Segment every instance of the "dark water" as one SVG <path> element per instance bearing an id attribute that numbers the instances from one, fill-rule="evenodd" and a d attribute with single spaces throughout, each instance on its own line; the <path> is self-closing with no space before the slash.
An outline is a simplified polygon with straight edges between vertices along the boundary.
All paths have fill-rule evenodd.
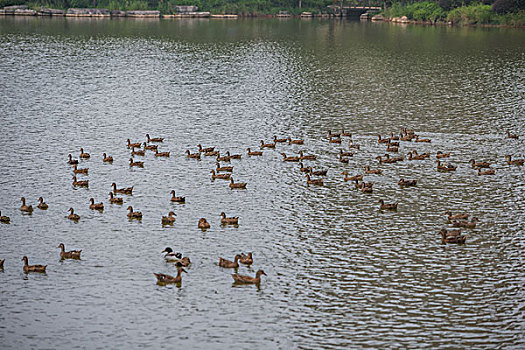
<path id="1" fill-rule="evenodd" d="M 523 159 L 525 134 L 525 31 L 500 28 L 441 28 L 331 21 L 290 20 L 188 21 L 94 20 L 0 17 L 0 211 L 11 218 L 11 225 L 0 224 L 0 258 L 7 260 L 0 276 L 0 339 L 3 348 L 57 348 L 69 344 L 82 348 L 166 347 L 171 348 L 444 348 L 523 348 L 525 324 L 524 260 L 525 188 L 524 168 L 505 164 L 505 154 Z M 415 130 L 432 144 L 401 143 L 401 155 L 414 150 L 433 153 L 431 160 L 379 165 L 375 157 L 385 153 L 375 134 L 397 133 L 402 126 Z M 209 181 L 215 162 L 208 156 L 199 161 L 185 159 L 185 149 L 195 151 L 198 144 L 243 154 L 243 160 L 233 161 L 235 181 L 248 181 L 247 191 L 231 191 L 223 180 Z M 437 231 L 448 226 L 444 211 L 469 212 L 481 221 L 476 229 L 467 231 L 466 245 L 442 245 Z M 242 251 L 253 251 L 255 262 L 251 268 L 239 267 L 238 273 L 253 275 L 259 267 L 267 273 L 260 286 L 233 286 L 230 270 L 217 267 L 218 257 L 230 258 Z M 145 141 L 145 133 L 166 138 L 160 149 L 172 151 L 169 159 L 157 159 L 147 152 L 144 169 L 129 169 L 126 139 Z M 192 259 L 181 286 L 157 286 L 153 272 L 174 273 L 174 266 L 165 263 L 159 253 L 168 245 Z M 293 156 L 300 149 L 319 158 L 305 163 L 329 170 L 324 187 L 308 186 L 296 163 L 282 163 L 281 151 Z M 340 146 L 327 143 L 327 130 L 348 129 L 361 147 L 345 166 L 336 157 L 339 148 L 348 149 L 347 140 Z M 77 157 L 81 146 L 93 157 L 79 165 L 89 168 L 89 189 L 72 188 L 72 170 L 66 163 L 68 152 Z M 374 182 L 374 193 L 367 196 L 342 180 L 341 172 L 362 173 L 365 165 L 383 169 L 383 175 L 367 175 L 364 180 Z M 245 149 L 275 136 L 305 139 L 305 146 L 278 145 L 278 150 L 265 151 L 263 157 L 247 157 Z M 111 183 L 136 187 L 123 206 L 108 204 Z M 449 161 L 459 166 L 455 173 L 437 173 L 434 156 L 437 150 L 453 153 Z M 22 195 L 34 206 L 42 195 L 51 208 L 25 216 L 18 210 Z M 467 162 L 472 158 L 493 163 L 496 176 L 478 176 Z M 23 274 L 21 256 L 27 255 L 31 264 L 48 264 L 47 275 Z M 83 249 L 82 261 L 59 261 L 59 242 L 69 249 Z M 240 217 L 240 227 L 221 227 L 219 213 Z M 398 213 L 378 211 L 380 198 L 388 202 L 400 201 Z M 125 208 L 130 205 L 145 214 L 142 222 L 128 221 Z M 163 227 L 159 220 L 172 209 L 178 215 L 174 227 Z M 396 181 L 401 177 L 420 180 L 416 188 L 400 189 Z M 90 196 L 106 204 L 103 214 L 88 209 Z M 187 198 L 184 205 L 169 202 L 171 188 Z M 213 227 L 205 233 L 196 228 L 199 217 L 206 217 Z M 71 206 L 82 218 L 77 224 L 66 219 Z M 103 151 L 116 157 L 113 165 L 101 163 Z M 504 139 L 506 129 L 521 136 L 519 140 Z"/>

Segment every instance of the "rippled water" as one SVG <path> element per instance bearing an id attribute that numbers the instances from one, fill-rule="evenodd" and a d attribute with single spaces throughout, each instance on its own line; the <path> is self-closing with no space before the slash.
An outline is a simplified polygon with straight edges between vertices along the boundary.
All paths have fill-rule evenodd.
<path id="1" fill-rule="evenodd" d="M 525 185 L 524 167 L 507 166 L 503 156 L 525 157 L 525 34 L 524 30 L 401 26 L 352 22 L 287 20 L 189 21 L 92 20 L 0 17 L 0 194 L 0 211 L 11 218 L 11 225 L 0 224 L 0 258 L 7 260 L 0 276 L 0 339 L 4 348 L 56 348 L 68 344 L 88 348 L 158 347 L 225 348 L 523 348 L 525 322 L 524 263 Z M 380 166 L 374 157 L 385 152 L 375 135 L 398 131 L 402 126 L 415 130 L 432 144 L 401 143 L 401 153 L 446 150 L 459 171 L 439 174 L 432 159 Z M 235 181 L 248 181 L 247 191 L 231 191 L 223 180 L 209 181 L 215 161 L 205 156 L 201 161 L 185 159 L 185 149 L 195 151 L 198 144 L 243 154 L 243 160 L 233 161 Z M 442 245 L 437 231 L 446 224 L 445 210 L 470 212 L 482 221 L 476 229 L 469 231 L 466 245 Z M 158 159 L 148 152 L 144 169 L 129 169 L 125 139 L 144 141 L 146 133 L 167 138 L 160 148 L 172 152 L 169 159 Z M 232 286 L 231 270 L 217 267 L 218 257 L 230 258 L 239 252 L 254 251 L 253 268 L 240 267 L 239 273 L 252 274 L 261 267 L 267 273 L 260 286 Z M 156 285 L 153 272 L 174 273 L 173 266 L 165 263 L 159 253 L 168 245 L 192 259 L 181 287 Z M 320 159 L 304 163 L 329 170 L 324 187 L 308 186 L 297 164 L 283 163 L 280 151 L 294 156 L 300 148 Z M 361 148 L 346 166 L 337 161 L 339 147 L 328 143 L 327 130 L 349 130 Z M 80 166 L 89 168 L 90 189 L 72 188 L 68 152 L 78 158 L 80 146 L 93 156 Z M 364 165 L 383 169 L 383 175 L 369 175 L 364 180 L 374 182 L 374 194 L 364 195 L 342 180 L 342 170 L 360 174 Z M 259 157 L 247 157 L 245 150 L 273 137 L 305 138 L 305 146 L 281 145 Z M 123 206 L 109 204 L 107 198 L 112 183 L 136 187 Z M 18 209 L 22 195 L 32 204 L 42 195 L 51 208 L 25 216 Z M 478 176 L 468 165 L 470 158 L 492 162 L 496 176 Z M 47 275 L 23 274 L 21 258 L 25 254 L 31 263 L 48 265 Z M 82 261 L 59 261 L 59 242 L 69 249 L 83 249 Z M 398 213 L 379 212 L 377 201 L 382 198 L 387 202 L 399 201 Z M 129 222 L 124 209 L 129 205 L 144 213 L 143 222 Z M 219 213 L 240 217 L 239 227 L 220 226 Z M 162 227 L 159 219 L 172 209 L 178 215 L 174 227 Z M 417 188 L 399 189 L 398 178 L 419 179 Z M 90 196 L 106 204 L 103 214 L 88 209 Z M 187 198 L 184 205 L 169 202 L 171 188 Z M 205 233 L 196 228 L 199 217 L 206 217 L 213 227 Z M 82 219 L 76 224 L 67 220 L 67 209 L 73 206 Z M 116 157 L 113 165 L 101 163 L 103 151 Z M 520 135 L 520 140 L 504 139 L 506 129 Z"/>

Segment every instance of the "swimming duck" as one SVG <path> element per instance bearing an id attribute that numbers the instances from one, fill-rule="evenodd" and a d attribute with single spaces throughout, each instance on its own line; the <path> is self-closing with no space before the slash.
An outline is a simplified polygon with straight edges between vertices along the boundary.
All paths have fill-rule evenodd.
<path id="1" fill-rule="evenodd" d="M 170 152 L 158 152 L 158 149 L 155 153 L 155 157 L 168 157 L 170 156 Z"/>
<path id="2" fill-rule="evenodd" d="M 299 157 L 295 156 L 289 156 L 287 157 L 285 153 L 281 153 L 281 154 L 283 157 L 283 161 L 288 162 L 299 162 Z"/>
<path id="3" fill-rule="evenodd" d="M 308 172 L 310 175 L 319 176 L 326 176 L 329 169 L 319 170 L 314 171 L 311 166 L 309 167 L 308 168 Z"/>
<path id="4" fill-rule="evenodd" d="M 86 174 L 87 176 L 88 172 L 88 168 L 83 168 L 81 169 L 77 168 L 77 164 L 74 164 L 73 167 L 73 173 L 76 174 Z"/>
<path id="5" fill-rule="evenodd" d="M 133 190 L 134 186 L 126 188 L 118 188 L 116 187 L 116 183 L 112 183 L 113 191 L 113 193 L 120 193 L 127 194 L 131 195 Z"/>
<path id="6" fill-rule="evenodd" d="M 323 186 L 324 184 L 324 182 L 322 178 L 318 179 L 311 179 L 310 175 L 308 174 L 306 174 L 307 184 L 308 187 L 310 184 L 314 185 Z"/>
<path id="7" fill-rule="evenodd" d="M 0 222 L 7 224 L 11 223 L 10 222 L 10 218 L 7 216 L 5 216 L 1 215 L 1 210 L 0 212 Z"/>
<path id="8" fill-rule="evenodd" d="M 304 155 L 303 151 L 301 150 L 297 153 L 299 153 L 300 159 L 301 160 L 316 160 L 317 158 L 317 156 L 315 155 Z"/>
<path id="9" fill-rule="evenodd" d="M 92 210 L 96 210 L 103 211 L 104 209 L 104 204 L 102 202 L 98 203 L 96 203 L 94 202 L 94 198 L 90 198 L 90 203 L 91 203 L 89 207 Z"/>
<path id="10" fill-rule="evenodd" d="M 452 221 L 452 225 L 455 227 L 471 228 L 475 228 L 476 227 L 476 223 L 480 221 L 479 220 L 477 217 L 473 217 L 470 222 L 465 220 L 457 221 L 456 220 Z"/>
<path id="11" fill-rule="evenodd" d="M 110 198 L 110 200 L 109 198 L 110 203 L 117 204 L 123 204 L 123 198 L 118 197 L 114 197 L 112 192 L 109 193 Z"/>
<path id="12" fill-rule="evenodd" d="M 348 178 L 348 171 L 345 170 L 340 174 L 344 175 L 344 180 L 345 182 L 349 181 L 353 181 L 357 180 L 359 181 L 363 179 L 363 175 L 359 175 L 349 176 Z"/>
<path id="13" fill-rule="evenodd" d="M 212 174 L 211 176 L 212 180 L 217 179 L 222 179 L 227 180 L 231 179 L 231 175 L 230 173 L 220 174 L 216 174 L 215 170 L 212 169 L 210 172 Z"/>
<path id="14" fill-rule="evenodd" d="M 33 207 L 30 205 L 26 205 L 26 201 L 25 197 L 21 197 L 22 205 L 20 208 L 20 210 L 24 212 L 31 213 L 33 212 Z"/>
<path id="15" fill-rule="evenodd" d="M 90 154 L 83 151 L 85 150 L 82 148 L 80 148 L 80 155 L 79 157 L 83 159 L 88 159 L 90 158 Z"/>
<path id="16" fill-rule="evenodd" d="M 137 147 L 135 148 L 140 148 L 141 146 L 141 142 L 133 143 L 131 143 L 130 139 L 127 139 L 127 146 L 128 150 L 130 148 Z"/>
<path id="17" fill-rule="evenodd" d="M 219 162 L 221 161 L 226 162 L 231 162 L 231 157 L 227 156 L 228 155 L 224 156 L 220 156 L 220 154 L 217 154 L 217 156 L 216 161 Z"/>
<path id="18" fill-rule="evenodd" d="M 168 214 L 168 216 L 163 216 L 161 220 L 161 223 L 164 225 L 171 225 L 174 223 L 175 223 L 176 218 L 173 216 L 176 215 L 173 211 L 170 211 Z"/>
<path id="19" fill-rule="evenodd" d="M 114 159 L 113 158 L 112 156 L 107 156 L 106 153 L 103 153 L 103 162 L 105 162 L 112 163 Z"/>
<path id="20" fill-rule="evenodd" d="M 445 153 L 447 154 L 440 152 L 442 151 L 437 151 L 436 158 L 438 159 L 451 157 L 450 156 L 451 153 Z"/>
<path id="21" fill-rule="evenodd" d="M 231 181 L 229 185 L 230 188 L 233 189 L 246 189 L 247 183 L 235 183 L 233 177 L 230 178 Z"/>
<path id="22" fill-rule="evenodd" d="M 338 157 L 339 162 L 344 164 L 348 164 L 349 163 L 349 159 L 347 158 L 345 158 L 339 154 Z"/>
<path id="23" fill-rule="evenodd" d="M 453 216 L 451 211 L 447 211 L 443 214 L 448 216 L 448 220 L 451 221 L 449 220 L 463 219 L 463 220 L 468 218 L 469 216 L 469 214 L 464 213 L 454 214 Z"/>
<path id="24" fill-rule="evenodd" d="M 164 138 L 158 137 L 154 138 L 150 138 L 150 135 L 148 134 L 146 134 L 147 140 L 148 143 L 153 142 L 163 142 Z"/>
<path id="25" fill-rule="evenodd" d="M 342 143 L 342 139 L 340 138 L 329 138 L 329 143 L 341 144 Z"/>
<path id="26" fill-rule="evenodd" d="M 268 148 L 275 148 L 276 146 L 276 144 L 274 143 L 269 143 L 265 144 L 263 140 L 260 140 L 261 145 L 260 147 L 261 149 Z"/>
<path id="27" fill-rule="evenodd" d="M 203 153 L 205 157 L 206 156 L 213 156 L 215 157 L 219 155 L 221 153 L 218 151 L 208 151 L 210 152 L 205 152 Z"/>
<path id="28" fill-rule="evenodd" d="M 388 157 L 384 159 L 383 160 L 382 156 L 377 156 L 376 159 L 378 159 L 380 164 L 385 163 L 394 163 L 397 161 L 393 158 L 390 158 Z"/>
<path id="29" fill-rule="evenodd" d="M 349 147 L 355 149 L 359 150 L 360 149 L 360 145 L 358 144 L 353 143 L 353 142 L 351 139 L 349 142 Z"/>
<path id="30" fill-rule="evenodd" d="M 518 139 L 519 137 L 519 136 L 515 134 L 511 134 L 510 131 L 507 130 L 506 133 L 507 134 L 506 138 L 514 139 Z"/>
<path id="31" fill-rule="evenodd" d="M 346 133 L 344 129 L 342 129 L 340 135 L 342 137 L 352 137 L 352 133 L 347 132 Z"/>
<path id="32" fill-rule="evenodd" d="M 386 160 L 390 160 L 391 159 L 393 163 L 398 162 L 404 161 L 404 157 L 396 157 L 390 158 L 390 155 L 389 154 L 385 154 Z"/>
<path id="33" fill-rule="evenodd" d="M 198 144 L 197 146 L 199 150 L 200 153 L 206 153 L 215 152 L 215 147 L 211 147 L 203 148 L 201 144 Z"/>
<path id="34" fill-rule="evenodd" d="M 406 180 L 402 178 L 398 181 L 398 185 L 402 187 L 407 187 L 416 186 L 417 184 L 417 180 Z"/>
<path id="35" fill-rule="evenodd" d="M 233 262 L 222 258 L 220 256 L 219 261 L 219 266 L 225 268 L 238 268 L 239 266 L 238 260 L 242 257 L 240 255 L 236 255 Z"/>
<path id="36" fill-rule="evenodd" d="M 237 225 L 238 223 L 239 217 L 226 217 L 226 214 L 223 212 L 221 212 L 220 216 L 222 217 L 221 220 L 221 224 L 232 224 Z"/>
<path id="37" fill-rule="evenodd" d="M 0 270 L 3 270 L 4 269 L 4 265 L 5 259 L 0 259 Z"/>
<path id="38" fill-rule="evenodd" d="M 158 149 L 158 145 L 147 145 L 147 143 L 145 142 L 143 142 L 144 150 L 157 151 Z"/>
<path id="39" fill-rule="evenodd" d="M 216 162 L 216 172 L 233 172 L 233 166 L 225 166 L 221 167 L 219 162 Z"/>
<path id="40" fill-rule="evenodd" d="M 142 219 L 142 212 L 134 212 L 132 206 L 128 206 L 127 210 L 129 211 L 127 215 L 129 217 L 127 218 L 136 219 Z"/>
<path id="41" fill-rule="evenodd" d="M 304 167 L 304 166 L 302 162 L 299 163 L 300 171 L 304 173 L 308 173 L 309 172 L 309 168 L 311 167 Z"/>
<path id="42" fill-rule="evenodd" d="M 182 254 L 178 252 L 174 252 L 171 247 L 167 247 L 160 253 L 167 253 L 162 257 L 168 262 L 177 262 L 181 260 L 182 258 Z"/>
<path id="43" fill-rule="evenodd" d="M 180 284 L 182 281 L 182 272 L 187 273 L 187 271 L 183 268 L 181 263 L 180 267 L 178 264 L 177 269 L 177 276 L 174 277 L 174 276 L 166 274 L 158 273 L 154 273 L 157 279 L 158 283 L 163 284 Z"/>
<path id="44" fill-rule="evenodd" d="M 525 162 L 525 160 L 523 159 L 517 159 L 513 160 L 511 159 L 511 155 L 506 155 L 505 157 L 507 164 L 512 165 L 516 165 L 520 166 L 524 164 Z"/>
<path id="45" fill-rule="evenodd" d="M 407 141 L 411 142 L 413 138 L 413 136 L 411 135 L 404 134 L 400 134 L 399 140 L 402 141 Z"/>
<path id="46" fill-rule="evenodd" d="M 331 138 L 338 138 L 342 135 L 339 133 L 332 133 L 331 130 L 328 130 L 328 137 Z"/>
<path id="47" fill-rule="evenodd" d="M 382 139 L 382 136 L 379 134 L 377 134 L 378 139 L 378 143 L 387 143 L 391 140 L 389 139 Z"/>
<path id="48" fill-rule="evenodd" d="M 365 166 L 364 169 L 366 174 L 382 174 L 382 170 L 378 169 L 370 169 L 370 167 L 369 166 Z"/>
<path id="49" fill-rule="evenodd" d="M 23 270 L 25 273 L 32 272 L 34 272 L 45 273 L 47 265 L 29 265 L 27 256 L 25 256 L 20 260 L 24 261 L 24 265 Z"/>
<path id="50" fill-rule="evenodd" d="M 390 138 L 391 140 L 395 140 L 395 141 L 399 140 L 399 137 L 398 136 L 394 136 L 393 132 L 390 132 Z"/>
<path id="51" fill-rule="evenodd" d="M 255 277 L 245 276 L 247 275 L 232 274 L 235 283 L 242 284 L 254 284 L 259 285 L 261 280 L 261 275 L 265 275 L 266 277 L 266 273 L 262 270 L 258 270 Z"/>
<path id="52" fill-rule="evenodd" d="M 37 208 L 41 209 L 42 210 L 47 210 L 48 208 L 48 204 L 44 202 L 43 197 L 39 197 L 39 205 L 38 203 Z"/>
<path id="53" fill-rule="evenodd" d="M 68 154 L 68 159 L 69 157 L 68 164 L 72 165 L 80 163 L 79 162 L 79 161 L 75 159 L 72 159 L 72 155 L 70 154 Z"/>
<path id="54" fill-rule="evenodd" d="M 420 140 L 419 135 L 415 135 L 415 142 L 420 142 L 431 143 L 431 140 L 429 139 L 421 139 Z"/>
<path id="55" fill-rule="evenodd" d="M 445 165 L 441 165 L 440 160 L 436 160 L 437 166 L 437 170 L 441 172 L 445 172 L 454 171 L 457 169 L 457 166 L 453 166 L 453 165 L 449 163 Z"/>
<path id="56" fill-rule="evenodd" d="M 383 199 L 380 199 L 379 202 L 380 206 L 380 210 L 390 210 L 397 211 L 398 202 L 390 204 L 385 204 Z"/>
<path id="57" fill-rule="evenodd" d="M 143 168 L 144 166 L 144 162 L 136 161 L 133 160 L 133 158 L 130 158 L 129 161 L 129 166 L 132 167 L 139 167 Z"/>
<path id="58" fill-rule="evenodd" d="M 251 151 L 251 149 L 249 148 L 247 148 L 248 155 L 251 156 L 262 156 L 263 154 L 263 152 L 261 151 Z"/>
<path id="59" fill-rule="evenodd" d="M 420 155 L 421 156 L 426 158 L 430 158 L 430 153 L 424 153 Z M 417 151 L 418 150 L 413 150 L 415 151 L 412 151 L 414 155 L 419 156 L 419 155 Z"/>
<path id="60" fill-rule="evenodd" d="M 134 156 L 145 156 L 145 152 L 144 150 L 140 150 L 136 151 L 135 148 L 136 147 L 132 147 L 131 155 Z"/>
<path id="61" fill-rule="evenodd" d="M 466 235 L 461 235 L 461 230 L 451 230 L 441 229 L 439 233 L 441 234 L 443 244 L 450 243 L 462 244 L 465 243 L 466 239 Z"/>
<path id="62" fill-rule="evenodd" d="M 408 152 L 408 156 L 409 156 L 408 160 L 425 160 L 427 158 L 425 154 L 421 155 L 415 154 L 412 153 L 414 152 Z"/>
<path id="63" fill-rule="evenodd" d="M 229 151 L 227 151 L 226 154 L 230 159 L 241 159 L 242 155 L 240 154 L 235 154 L 231 155 Z"/>
<path id="64" fill-rule="evenodd" d="M 468 162 L 471 164 L 472 168 L 486 168 L 490 167 L 490 163 L 486 162 L 477 162 L 473 159 L 472 159 Z"/>
<path id="65" fill-rule="evenodd" d="M 339 157 L 351 157 L 355 154 L 354 153 L 350 152 L 344 152 L 341 148 L 339 151 Z"/>
<path id="66" fill-rule="evenodd" d="M 200 160 L 201 158 L 201 157 L 200 153 L 193 153 L 193 154 L 188 150 L 186 150 L 187 158 Z"/>
<path id="67" fill-rule="evenodd" d="M 239 260 L 239 262 L 246 265 L 250 265 L 252 264 L 254 260 L 253 259 L 252 252 L 250 252 L 246 255 L 242 253 L 239 255 L 241 256 Z"/>
<path id="68" fill-rule="evenodd" d="M 209 229 L 211 227 L 210 225 L 205 218 L 200 218 L 198 224 L 198 228 L 205 230 L 205 229 Z"/>
<path id="69" fill-rule="evenodd" d="M 79 250 L 65 251 L 65 245 L 62 243 L 60 243 L 57 248 L 61 248 L 61 250 L 60 255 L 61 259 L 80 259 L 82 250 Z"/>
<path id="70" fill-rule="evenodd" d="M 72 208 L 71 207 L 68 211 L 71 213 L 68 215 L 68 219 L 73 221 L 77 221 L 81 218 L 80 217 L 79 215 L 74 213 L 74 209 Z"/>
<path id="71" fill-rule="evenodd" d="M 387 147 L 386 151 L 388 152 L 397 153 L 399 149 L 398 147 L 392 146 L 387 146 Z"/>
<path id="72" fill-rule="evenodd" d="M 175 190 L 172 190 L 171 193 L 172 196 L 170 200 L 172 202 L 184 203 L 185 201 L 185 197 L 177 196 L 175 194 Z"/>
<path id="73" fill-rule="evenodd" d="M 283 143 L 288 141 L 288 138 L 277 138 L 277 137 L 275 134 L 273 139 L 275 144 L 276 143 Z"/>
<path id="74" fill-rule="evenodd" d="M 291 144 L 302 145 L 304 144 L 304 140 L 302 139 L 291 139 L 291 137 L 288 137 L 287 140 L 288 140 L 288 144 L 291 145 Z"/>
<path id="75" fill-rule="evenodd" d="M 495 175 L 495 171 L 494 169 L 482 170 L 478 168 L 478 176 L 485 175 Z"/>

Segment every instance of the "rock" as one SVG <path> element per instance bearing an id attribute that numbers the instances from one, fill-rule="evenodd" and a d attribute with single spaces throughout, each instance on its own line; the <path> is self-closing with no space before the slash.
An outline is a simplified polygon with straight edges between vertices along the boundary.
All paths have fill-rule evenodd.
<path id="1" fill-rule="evenodd" d="M 126 12 L 124 11 L 116 10 L 114 10 L 110 12 L 111 16 L 116 17 L 124 17 L 126 16 Z"/>
<path id="2" fill-rule="evenodd" d="M 65 14 L 63 10 L 46 8 L 42 7 L 38 13 L 38 15 L 59 16 L 63 16 Z"/>
<path id="3" fill-rule="evenodd" d="M 160 16 L 160 11 L 155 10 L 143 11 L 136 10 L 134 11 L 127 11 L 127 15 L 128 17 L 145 18 L 159 18 Z"/>
<path id="4" fill-rule="evenodd" d="M 29 9 L 17 9 L 16 11 L 15 9 L 14 15 L 25 16 L 34 16 L 38 13 L 36 11 Z"/>
<path id="5" fill-rule="evenodd" d="M 379 14 L 378 15 L 374 15 L 371 19 L 373 21 L 383 21 L 385 20 L 383 16 L 384 15 Z"/>
<path id="6" fill-rule="evenodd" d="M 183 13 L 196 12 L 198 11 L 198 7 L 196 6 L 175 6 L 175 9 L 176 13 Z"/>
<path id="7" fill-rule="evenodd" d="M 66 16 L 79 17 L 99 17 L 110 16 L 110 13 L 108 9 L 100 9 L 78 8 L 69 8 L 66 13 Z"/>

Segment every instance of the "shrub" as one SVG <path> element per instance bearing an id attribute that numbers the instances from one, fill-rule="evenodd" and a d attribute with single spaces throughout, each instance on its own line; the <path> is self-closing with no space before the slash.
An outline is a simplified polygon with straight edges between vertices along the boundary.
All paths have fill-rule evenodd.
<path id="1" fill-rule="evenodd" d="M 490 5 L 476 4 L 471 5 L 457 8 L 448 13 L 447 20 L 454 23 L 469 24 L 486 24 L 491 23 L 494 19 L 494 13 Z"/>
<path id="2" fill-rule="evenodd" d="M 494 11 L 495 12 L 499 14 L 514 12 L 521 10 L 525 10 L 525 0 L 497 0 L 493 3 L 492 7 Z"/>

